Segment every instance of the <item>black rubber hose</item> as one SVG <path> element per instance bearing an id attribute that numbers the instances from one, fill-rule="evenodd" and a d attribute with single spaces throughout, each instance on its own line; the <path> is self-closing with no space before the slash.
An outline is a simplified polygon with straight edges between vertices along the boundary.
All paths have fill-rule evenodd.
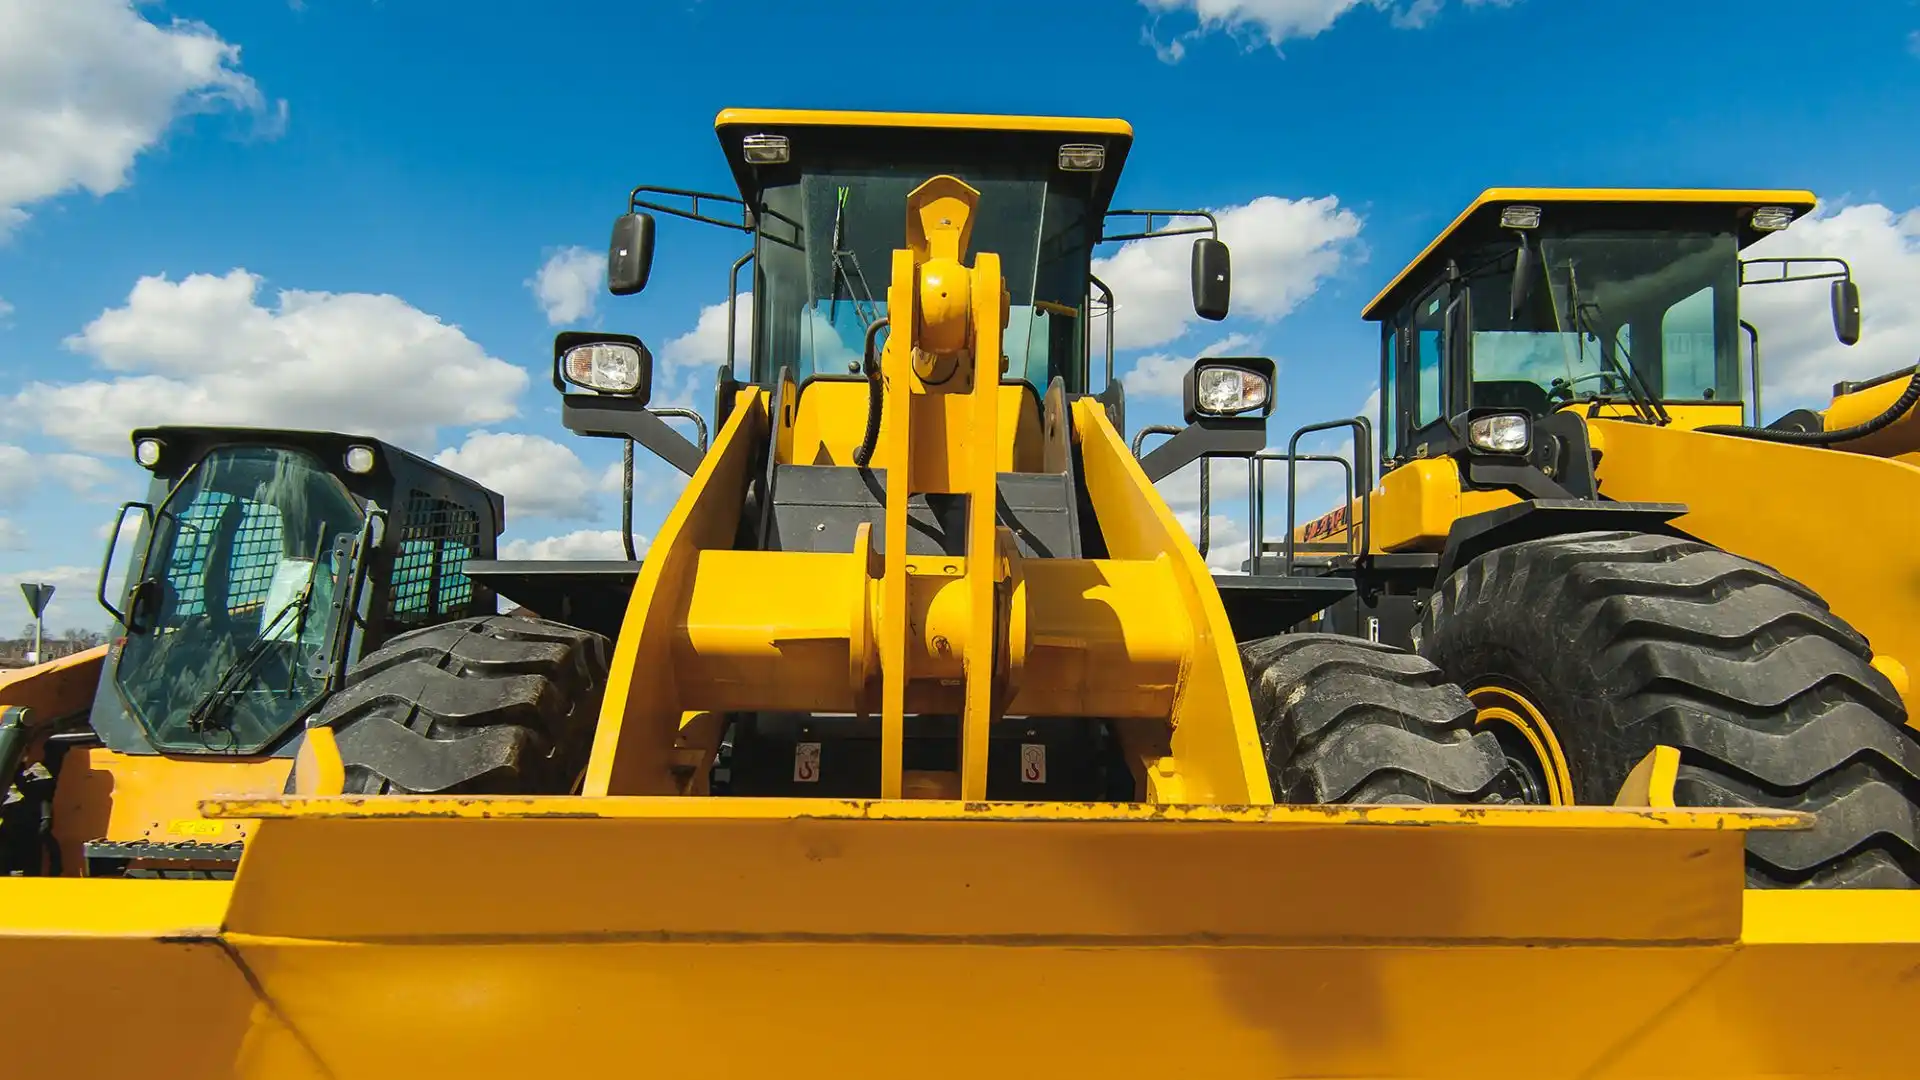
<path id="1" fill-rule="evenodd" d="M 1917 365 L 1906 389 L 1896 401 L 1880 415 L 1852 427 L 1830 431 L 1809 432 L 1789 431 L 1738 425 L 1714 425 L 1698 428 L 1700 432 L 1729 435 L 1785 444 L 1817 446 L 1829 446 L 1870 436 L 1900 419 L 1920 401 L 1920 365 Z"/>
<path id="2" fill-rule="evenodd" d="M 882 317 L 870 324 L 866 332 L 863 351 L 863 367 L 868 379 L 869 391 L 866 425 L 862 440 L 854 455 L 855 465 L 863 468 L 869 465 L 877 444 L 883 412 L 883 385 L 875 351 L 876 338 L 880 330 L 890 325 L 890 318 Z"/>

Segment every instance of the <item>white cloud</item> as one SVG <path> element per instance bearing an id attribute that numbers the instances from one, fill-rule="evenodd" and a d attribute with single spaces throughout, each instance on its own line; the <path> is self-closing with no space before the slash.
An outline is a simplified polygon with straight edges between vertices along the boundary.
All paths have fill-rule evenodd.
<path id="1" fill-rule="evenodd" d="M 1180 397 L 1185 375 L 1197 359 L 1239 353 L 1254 344 L 1254 339 L 1248 334 L 1233 333 L 1201 349 L 1191 357 L 1162 353 L 1147 354 L 1137 359 L 1132 368 L 1122 378 L 1129 395 L 1139 397 Z"/>
<path id="2" fill-rule="evenodd" d="M 0 161 L 0 238 L 28 218 L 27 205 L 82 188 L 100 197 L 124 187 L 135 158 L 156 144 L 179 116 L 196 112 L 236 110 L 273 120 L 256 84 L 239 70 L 240 50 L 203 23 L 174 19 L 164 27 L 145 20 L 127 0 L 0 0 Z"/>
<path id="3" fill-rule="evenodd" d="M 281 290 L 270 308 L 254 302 L 263 279 L 238 268 L 223 276 L 196 273 L 176 283 L 161 275 L 140 279 L 124 306 L 106 311 L 65 343 L 70 349 L 92 356 L 117 377 L 72 383 L 30 383 L 12 401 L 16 417 L 30 418 L 46 433 L 87 451 L 123 454 L 129 430 L 155 423 L 240 423 L 267 427 L 332 428 L 384 437 L 402 444 L 430 443 L 437 428 L 492 423 L 511 417 L 528 380 L 525 370 L 494 357 L 456 328 L 392 295 Z"/>
<path id="4" fill-rule="evenodd" d="M 22 582 L 53 584 L 55 592 L 45 612 L 45 624 L 50 635 L 72 628 L 101 629 L 111 623 L 111 617 L 100 607 L 95 595 L 100 572 L 98 566 L 63 565 L 49 568 L 0 573 L 0 636 L 11 637 L 24 625 L 32 623 L 32 616 L 20 588 Z"/>
<path id="5" fill-rule="evenodd" d="M 561 250 L 549 257 L 534 277 L 526 282 L 535 295 L 551 325 L 563 325 L 577 322 L 594 314 L 596 297 L 605 280 L 606 265 L 603 257 L 583 247 L 573 246 Z"/>
<path id="6" fill-rule="evenodd" d="M 13 551 L 25 550 L 27 546 L 25 533 L 7 518 L 0 517 L 0 550 Z"/>
<path id="7" fill-rule="evenodd" d="M 10 499 L 24 492 L 33 486 L 36 479 L 32 464 L 33 456 L 22 447 L 8 444 L 0 444 L 0 499 Z"/>
<path id="8" fill-rule="evenodd" d="M 119 521 L 119 534 L 116 543 L 126 543 L 136 536 L 143 523 L 142 514 L 130 513 Z M 95 536 L 104 543 L 114 531 L 114 522 L 108 521 L 101 524 L 94 529 Z"/>
<path id="9" fill-rule="evenodd" d="M 620 532 L 616 530 L 582 530 L 534 540 L 512 539 L 501 544 L 499 558 L 507 560 L 625 560 L 625 554 Z M 648 537 L 635 534 L 636 553 L 644 555 Z"/>
<path id="10" fill-rule="evenodd" d="M 526 516 L 583 521 L 597 516 L 596 490 L 603 478 L 593 477 L 572 449 L 542 436 L 517 433 L 476 432 L 469 435 L 462 446 L 443 450 L 432 458 L 438 464 L 469 477 L 503 495 L 509 521 Z"/>
<path id="11" fill-rule="evenodd" d="M 1763 401 L 1768 421 L 1796 406 L 1820 406 L 1829 399 L 1833 382 L 1888 372 L 1920 361 L 1920 207 L 1898 212 L 1877 203 L 1832 210 L 1825 208 L 1749 248 L 1744 257 L 1831 256 L 1848 260 L 1861 293 L 1862 336 L 1852 348 L 1839 344 L 1833 335 L 1827 282 L 1811 282 L 1753 286 L 1742 289 L 1742 314 L 1759 329 L 1763 364 Z"/>
<path id="12" fill-rule="evenodd" d="M 1222 239 L 1232 250 L 1232 314 L 1271 323 L 1289 314 L 1356 253 L 1362 220 L 1333 197 L 1289 199 L 1269 195 L 1216 213 Z M 1129 241 L 1109 256 L 1094 261 L 1093 273 L 1114 288 L 1116 308 L 1116 348 L 1149 348 L 1174 340 L 1200 319 L 1192 311 L 1189 244 L 1184 237 Z"/>
<path id="13" fill-rule="evenodd" d="M 692 330 L 667 342 L 659 354 L 663 364 L 679 367 L 715 367 L 726 360 L 727 304 L 723 302 L 706 306 L 702 309 Z M 735 309 L 735 342 L 736 356 L 745 356 L 750 348 L 752 330 L 752 297 L 750 293 L 737 293 Z"/>
<path id="14" fill-rule="evenodd" d="M 1185 55 L 1187 42 L 1211 32 L 1223 32 L 1251 43 L 1263 43 L 1276 49 L 1287 40 L 1315 37 L 1330 28 L 1340 18 L 1356 8 L 1367 7 L 1386 13 L 1395 28 L 1414 29 L 1426 26 L 1442 9 L 1446 0 L 1141 0 L 1142 5 L 1155 12 L 1191 11 L 1197 18 L 1198 26 L 1163 43 L 1149 31 L 1143 36 L 1165 63 L 1178 63 Z M 1467 7 L 1508 6 L 1517 0 L 1462 0 Z"/>
<path id="15" fill-rule="evenodd" d="M 9 318 L 15 309 L 13 305 L 4 299 L 4 297 L 0 297 L 0 325 L 6 325 Z"/>

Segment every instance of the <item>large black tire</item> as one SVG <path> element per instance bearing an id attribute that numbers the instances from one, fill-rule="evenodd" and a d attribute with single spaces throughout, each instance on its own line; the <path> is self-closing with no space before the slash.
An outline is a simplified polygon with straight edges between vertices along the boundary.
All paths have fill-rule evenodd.
<path id="1" fill-rule="evenodd" d="M 1674 801 L 1685 806 L 1786 808 L 1816 814 L 1812 830 L 1755 833 L 1748 841 L 1747 876 L 1749 887 L 1914 887 L 1920 875 L 1920 746 L 1896 690 L 1871 664 L 1868 643 L 1810 590 L 1769 568 L 1697 542 L 1651 533 L 1583 533 L 1524 542 L 1481 556 L 1441 584 L 1415 632 L 1416 649 L 1471 694 L 1487 684 L 1517 690 L 1538 706 L 1561 746 L 1577 803 L 1610 804 L 1634 765 L 1661 743 L 1682 753 Z"/>
<path id="2" fill-rule="evenodd" d="M 463 619 L 398 635 L 362 659 L 318 713 L 317 722 L 334 728 L 344 762 L 347 793 L 555 794 L 569 791 L 587 756 L 609 665 L 607 642 L 601 635 L 551 622 L 509 615 Z"/>
<path id="3" fill-rule="evenodd" d="M 1275 800 L 1292 804 L 1374 804 L 1397 803 L 1470 804 L 1504 801 L 1516 794 L 1501 747 L 1492 734 L 1474 731 L 1475 709 L 1458 687 L 1447 683 L 1434 666 L 1413 653 L 1340 635 L 1303 633 L 1261 639 L 1242 645 L 1241 653 Z"/>

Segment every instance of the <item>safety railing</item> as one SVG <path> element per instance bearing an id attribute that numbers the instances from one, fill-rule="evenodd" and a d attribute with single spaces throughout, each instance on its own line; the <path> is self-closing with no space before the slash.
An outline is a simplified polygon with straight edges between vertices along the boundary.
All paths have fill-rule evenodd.
<path id="1" fill-rule="evenodd" d="M 1266 466 L 1273 461 L 1287 462 L 1287 504 L 1286 529 L 1282 547 L 1281 574 L 1292 575 L 1298 554 L 1307 550 L 1362 558 L 1371 549 L 1370 516 L 1363 501 L 1371 489 L 1372 433 L 1370 421 L 1363 416 L 1308 425 L 1295 430 L 1284 453 L 1266 450 L 1252 454 L 1249 463 L 1249 574 L 1261 574 L 1265 568 Z M 1302 463 L 1340 463 L 1344 474 L 1343 500 L 1337 513 L 1346 512 L 1343 544 L 1319 544 L 1303 545 L 1296 540 L 1298 503 L 1298 465 Z M 1333 454 L 1302 454 L 1297 447 L 1306 435 L 1345 428 L 1353 431 L 1352 460 Z M 1361 502 L 1356 515 L 1355 502 Z"/>

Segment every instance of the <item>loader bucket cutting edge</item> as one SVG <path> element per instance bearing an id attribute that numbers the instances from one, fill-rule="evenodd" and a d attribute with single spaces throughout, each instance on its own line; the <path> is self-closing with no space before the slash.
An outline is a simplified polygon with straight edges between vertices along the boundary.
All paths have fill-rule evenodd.
<path id="1" fill-rule="evenodd" d="M 1911 1015 L 1920 960 L 1920 897 L 1904 893 L 1743 893 L 1742 833 L 1804 824 L 1797 815 L 1599 808 L 1219 807 L 742 800 L 695 806 L 672 798 L 273 800 L 208 804 L 208 813 L 260 821 L 233 882 L 0 881 L 0 901 L 38 913 L 5 934 L 8 1005 L 69 989 L 97 1015 L 179 1014 L 145 1039 L 23 1040 L 27 1075 L 445 1076 L 612 1075 L 645 1060 L 657 1071 L 826 1077 L 903 1067 L 929 1075 L 1074 1075 L 1145 1068 L 1263 1075 L 1486 1075 L 1497 1059 L 1536 1075 L 1788 1075 L 1880 1069 L 1920 1054 Z"/>

